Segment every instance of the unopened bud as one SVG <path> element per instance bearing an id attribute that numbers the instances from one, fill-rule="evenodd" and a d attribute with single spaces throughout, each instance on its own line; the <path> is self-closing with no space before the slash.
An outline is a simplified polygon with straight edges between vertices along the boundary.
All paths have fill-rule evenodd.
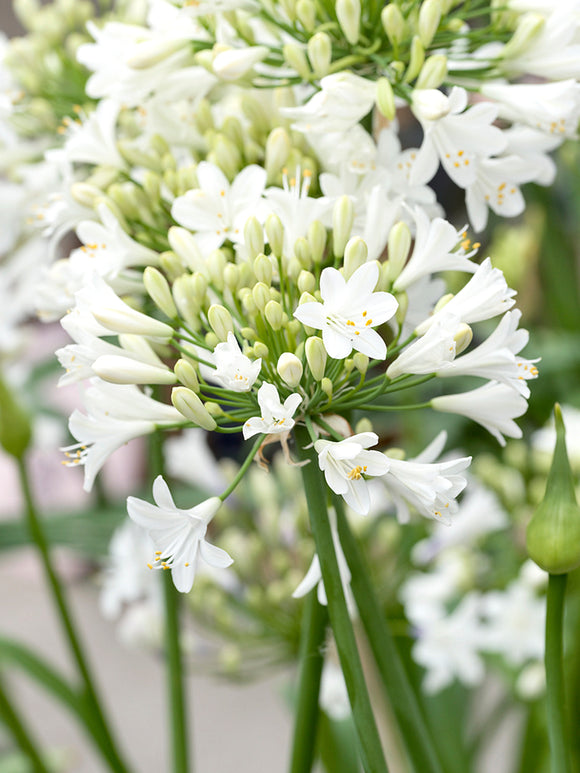
<path id="1" fill-rule="evenodd" d="M 264 360 L 268 358 L 269 354 L 269 349 L 267 345 L 260 341 L 258 341 L 253 345 L 254 354 L 255 358 Z"/>
<path id="2" fill-rule="evenodd" d="M 326 246 L 327 234 L 325 226 L 318 220 L 314 220 L 308 228 L 307 237 L 311 252 L 312 259 L 315 264 L 319 264 L 323 261 Z"/>
<path id="3" fill-rule="evenodd" d="M 333 391 L 333 385 L 331 379 L 327 377 L 323 377 L 320 382 L 320 386 L 323 392 L 327 395 L 329 399 L 332 397 Z"/>
<path id="4" fill-rule="evenodd" d="M 209 401 L 205 403 L 205 408 L 212 418 L 217 418 L 222 417 L 226 415 L 224 411 L 221 406 L 217 402 Z"/>
<path id="5" fill-rule="evenodd" d="M 269 286 L 262 282 L 257 282 L 252 289 L 252 296 L 255 304 L 258 310 L 263 311 L 268 303 L 271 299 L 270 290 Z"/>
<path id="6" fill-rule="evenodd" d="M 408 83 L 414 80 L 419 74 L 423 66 L 425 59 L 425 53 L 424 48 L 419 38 L 416 34 L 411 41 L 409 63 L 404 79 L 404 82 Z"/>
<path id="7" fill-rule="evenodd" d="M 501 53 L 501 58 L 504 59 L 520 56 L 526 50 L 531 42 L 538 34 L 545 22 L 545 17 L 541 14 L 533 12 L 528 12 L 520 16 L 518 22 L 516 29 L 512 37 L 505 46 Z"/>
<path id="8" fill-rule="evenodd" d="M 248 256 L 251 260 L 257 255 L 263 252 L 264 246 L 264 236 L 263 227 L 255 217 L 250 217 L 246 222 L 244 228 L 244 236 L 245 244 L 248 252 Z"/>
<path id="9" fill-rule="evenodd" d="M 284 234 L 284 229 L 280 218 L 274 214 L 270 214 L 265 221 L 265 230 L 272 253 L 277 257 L 281 257 L 283 252 Z"/>
<path id="10" fill-rule="evenodd" d="M 135 48 L 135 53 L 126 61 L 126 65 L 132 69 L 140 70 L 144 70 L 159 64 L 185 46 L 183 39 L 165 39 L 161 38 L 153 40 L 141 42 Z"/>
<path id="11" fill-rule="evenodd" d="M 314 74 L 317 78 L 321 78 L 328 74 L 332 58 L 332 45 L 331 40 L 328 34 L 324 32 L 317 32 L 308 42 L 308 54 L 313 70 Z"/>
<path id="12" fill-rule="evenodd" d="M 273 268 L 272 263 L 269 257 L 262 253 L 257 256 L 254 261 L 253 268 L 254 273 L 258 281 L 267 285 L 271 285 L 273 273 Z"/>
<path id="13" fill-rule="evenodd" d="M 455 333 L 454 338 L 456 345 L 456 350 L 455 352 L 456 356 L 460 354 L 468 348 L 473 338 L 473 332 L 470 326 L 465 323 L 461 323 L 458 327 Z"/>
<path id="14" fill-rule="evenodd" d="M 344 250 L 347 242 L 350 237 L 351 232 L 354 221 L 354 207 L 352 201 L 348 196 L 345 195 L 340 197 L 334 206 L 333 211 L 333 250 L 335 257 L 342 257 L 344 254 Z"/>
<path id="15" fill-rule="evenodd" d="M 425 62 L 417 79 L 416 84 L 416 89 L 437 89 L 443 82 L 447 74 L 447 57 L 442 54 L 437 54 L 428 58 Z"/>
<path id="16" fill-rule="evenodd" d="M 230 312 L 223 306 L 219 304 L 212 304 L 208 311 L 208 321 L 212 329 L 220 341 L 226 341 L 229 332 L 233 332 L 234 328 L 233 321 Z"/>
<path id="17" fill-rule="evenodd" d="M 266 142 L 265 155 L 265 167 L 268 175 L 268 179 L 272 179 L 281 172 L 282 168 L 287 164 L 288 159 L 291 148 L 291 142 L 287 131 L 282 127 L 276 127 L 270 133 Z"/>
<path id="18" fill-rule="evenodd" d="M 299 0 L 296 4 L 296 13 L 297 19 L 308 33 L 312 33 L 316 24 L 316 8 L 312 0 Z"/>
<path id="19" fill-rule="evenodd" d="M 381 20 L 383 27 L 392 46 L 396 49 L 406 35 L 406 24 L 398 3 L 392 2 L 385 6 L 381 13 Z"/>
<path id="20" fill-rule="evenodd" d="M 308 365 L 315 381 L 321 381 L 324 377 L 327 359 L 327 352 L 325 347 L 321 338 L 317 336 L 311 336 L 306 340 L 305 347 L 305 354 Z"/>
<path id="21" fill-rule="evenodd" d="M 295 256 L 298 260 L 302 269 L 310 269 L 312 265 L 312 257 L 309 242 L 303 237 L 299 237 L 294 244 L 294 250 Z"/>
<path id="22" fill-rule="evenodd" d="M 366 262 L 368 255 L 368 248 L 365 241 L 360 237 L 353 237 L 347 242 L 344 253 L 343 272 L 344 278 L 348 280 L 356 270 Z"/>
<path id="23" fill-rule="evenodd" d="M 13 392 L 0 377 L 0 446 L 9 454 L 17 459 L 22 459 L 32 440 L 32 428 L 28 414 L 17 401 Z"/>
<path id="24" fill-rule="evenodd" d="M 241 279 L 239 265 L 232 263 L 228 263 L 224 269 L 224 282 L 226 287 L 233 293 L 241 286 Z"/>
<path id="25" fill-rule="evenodd" d="M 455 295 L 452 293 L 447 293 L 441 297 L 435 306 L 434 312 L 437 312 L 444 308 Z"/>
<path id="26" fill-rule="evenodd" d="M 144 271 L 143 278 L 145 289 L 156 305 L 166 316 L 172 319 L 178 318 L 178 313 L 172 296 L 170 287 L 167 280 L 159 270 L 151 266 L 147 266 Z"/>
<path id="27" fill-rule="evenodd" d="M 438 28 L 441 18 L 442 11 L 441 0 L 424 0 L 419 11 L 418 26 L 419 37 L 424 48 L 429 47 Z"/>
<path id="28" fill-rule="evenodd" d="M 410 230 L 407 224 L 403 221 L 399 221 L 390 229 L 388 240 L 388 250 L 387 277 L 390 282 L 394 282 L 396 288 L 396 280 L 403 269 L 408 257 L 412 239 Z"/>
<path id="29" fill-rule="evenodd" d="M 376 104 L 379 110 L 382 115 L 389 120 L 394 120 L 396 113 L 396 109 L 394 93 L 391 83 L 387 77 L 381 77 L 377 82 Z"/>
<path id="30" fill-rule="evenodd" d="M 103 380 L 115 384 L 173 384 L 177 380 L 175 374 L 166 367 L 162 367 L 142 362 L 133 358 L 119 355 L 102 355 L 95 360 L 92 366 L 94 373 Z"/>
<path id="31" fill-rule="evenodd" d="M 182 261 L 173 251 L 169 250 L 160 254 L 159 259 L 159 263 L 163 271 L 172 283 L 186 272 Z"/>
<path id="32" fill-rule="evenodd" d="M 183 359 L 179 359 L 174 366 L 174 372 L 177 378 L 182 385 L 190 389 L 195 393 L 199 393 L 200 389 L 196 368 L 194 366 L 189 360 Z"/>
<path id="33" fill-rule="evenodd" d="M 168 232 L 168 238 L 171 248 L 183 261 L 185 265 L 193 271 L 198 271 L 207 274 L 207 268 L 202 254 L 193 235 L 187 229 L 173 225 Z"/>
<path id="34" fill-rule="evenodd" d="M 172 291 L 173 298 L 178 309 L 180 318 L 194 331 L 200 329 L 200 324 L 199 313 L 201 305 L 195 297 L 192 291 L 192 281 L 193 277 L 189 275 L 183 275 L 175 280 L 173 284 Z"/>
<path id="35" fill-rule="evenodd" d="M 274 330 L 280 330 L 284 325 L 287 320 L 287 316 L 279 302 L 271 300 L 265 305 L 264 314 L 268 322 L 273 329 Z"/>
<path id="36" fill-rule="evenodd" d="M 368 432 L 373 432 L 373 426 L 371 421 L 367 417 L 363 417 L 356 423 L 355 428 L 355 434 L 363 433 Z"/>
<path id="37" fill-rule="evenodd" d="M 207 267 L 212 284 L 219 290 L 223 290 L 225 285 L 224 274 L 225 268 L 228 262 L 226 255 L 222 249 L 216 249 L 210 253 L 207 259 Z"/>
<path id="38" fill-rule="evenodd" d="M 297 282 L 298 288 L 301 293 L 307 292 L 309 293 L 313 293 L 316 287 L 316 281 L 315 277 L 310 271 L 302 270 L 299 275 Z"/>
<path id="39" fill-rule="evenodd" d="M 354 366 L 360 373 L 364 375 L 367 371 L 369 363 L 369 356 L 365 355 L 360 352 L 356 352 L 353 356 L 353 360 Z"/>
<path id="40" fill-rule="evenodd" d="M 209 431 L 214 430 L 217 425 L 215 421 L 208 412 L 197 394 L 190 389 L 181 386 L 173 388 L 171 395 L 171 401 L 174 406 L 184 417 L 198 426 Z"/>
<path id="41" fill-rule="evenodd" d="M 359 39 L 360 31 L 361 5 L 360 0 L 336 0 L 335 5 L 335 10 L 339 24 L 348 42 L 352 45 L 356 45 Z"/>
<path id="42" fill-rule="evenodd" d="M 295 354 L 288 352 L 284 352 L 279 358 L 277 364 L 277 371 L 279 375 L 286 384 L 292 388 L 299 386 L 303 373 L 303 367 L 302 363 Z"/>
<path id="43" fill-rule="evenodd" d="M 304 49 L 296 44 L 288 43 L 283 46 L 283 55 L 285 60 L 290 67 L 295 70 L 302 79 L 308 81 L 312 75 Z"/>
<path id="44" fill-rule="evenodd" d="M 97 200 L 103 196 L 103 191 L 99 188 L 91 184 L 80 182 L 75 182 L 70 187 L 70 193 L 73 199 L 84 207 L 91 208 L 95 208 Z"/>

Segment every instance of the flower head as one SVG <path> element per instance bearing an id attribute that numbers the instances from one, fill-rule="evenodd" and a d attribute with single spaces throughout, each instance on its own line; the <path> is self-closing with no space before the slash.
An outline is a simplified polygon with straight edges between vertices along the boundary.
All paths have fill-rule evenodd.
<path id="1" fill-rule="evenodd" d="M 298 393 L 291 394 L 282 404 L 277 389 L 273 384 L 264 382 L 258 391 L 258 401 L 261 411 L 261 417 L 253 417 L 246 421 L 243 427 L 243 437 L 247 439 L 259 433 L 270 434 L 279 434 L 289 431 L 295 424 L 293 417 L 298 406 L 302 401 L 302 397 Z"/>

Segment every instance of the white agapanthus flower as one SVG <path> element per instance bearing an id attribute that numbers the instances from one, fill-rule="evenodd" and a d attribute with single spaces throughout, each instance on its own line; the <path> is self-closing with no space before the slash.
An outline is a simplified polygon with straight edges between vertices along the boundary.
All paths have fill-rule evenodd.
<path id="1" fill-rule="evenodd" d="M 292 394 L 282 403 L 277 389 L 273 384 L 264 382 L 258 391 L 258 401 L 261 411 L 261 417 L 252 417 L 243 424 L 243 438 L 247 439 L 257 434 L 276 434 L 285 433 L 292 429 L 295 423 L 293 417 L 302 400 L 302 396 L 296 393 Z"/>
<path id="2" fill-rule="evenodd" d="M 97 165 L 105 165 L 121 169 L 125 168 L 125 163 L 117 148 L 116 126 L 120 108 L 118 103 L 108 100 L 101 100 L 95 109 L 83 122 L 77 122 L 70 121 L 67 126 L 67 138 L 63 150 L 47 151 L 47 159 L 63 157 L 69 163 L 85 163 Z"/>
<path id="3" fill-rule="evenodd" d="M 318 463 L 325 476 L 326 482 L 335 493 L 341 495 L 349 506 L 356 512 L 363 515 L 368 514 L 370 507 L 370 497 L 366 478 L 385 475 L 389 470 L 390 462 L 385 455 L 377 451 L 369 451 L 368 448 L 377 444 L 379 439 L 374 432 L 364 432 L 352 436 L 338 442 L 320 439 L 313 444 L 318 456 Z"/>
<path id="4" fill-rule="evenodd" d="M 225 568 L 233 564 L 233 559 L 224 550 L 209 543 L 205 538 L 207 527 L 219 509 L 222 503 L 220 497 L 213 497 L 189 509 L 181 509 L 176 507 L 169 489 L 162 476 L 158 476 L 153 483 L 153 495 L 156 505 L 134 497 L 129 497 L 127 501 L 128 514 L 133 521 L 147 532 L 155 548 L 155 555 L 151 557 L 150 567 L 171 570 L 173 582 L 178 591 L 185 593 L 191 591 L 200 559 L 215 568 Z"/>
<path id="5" fill-rule="evenodd" d="M 445 314 L 440 317 L 431 325 L 425 334 L 409 344 L 388 367 L 386 373 L 388 378 L 393 379 L 404 374 L 425 374 L 434 373 L 444 365 L 454 360 L 456 352 L 456 342 L 455 338 L 461 323 L 457 317 Z"/>
<path id="6" fill-rule="evenodd" d="M 305 325 L 322 330 L 322 338 L 328 354 L 335 359 L 341 359 L 349 356 L 353 349 L 375 359 L 383 360 L 386 356 L 387 347 L 383 339 L 373 328 L 389 320 L 395 313 L 399 304 L 391 294 L 384 292 L 374 292 L 379 276 L 379 266 L 375 260 L 359 267 L 347 281 L 338 270 L 329 267 L 323 270 L 320 280 L 320 291 L 323 303 L 308 302 L 301 305 L 294 311 L 294 316 Z"/>
<path id="7" fill-rule="evenodd" d="M 175 199 L 172 206 L 172 215 L 179 224 L 195 232 L 195 239 L 201 251 L 208 252 L 219 247 L 227 240 L 236 243 L 242 243 L 244 239 L 244 226 L 249 217 L 259 214 L 259 205 L 266 182 L 266 170 L 256 165 L 251 165 L 244 168 L 230 184 L 221 169 L 212 163 L 203 161 L 197 166 L 197 174 L 199 188 L 191 190 Z"/>
<path id="8" fill-rule="evenodd" d="M 203 350 L 202 358 L 216 366 L 212 368 L 200 362 L 199 368 L 200 374 L 206 381 L 237 392 L 246 392 L 250 390 L 258 377 L 261 367 L 261 359 L 252 361 L 242 353 L 240 347 L 234 334 L 230 331 L 227 336 L 227 341 L 217 344 L 213 353 Z"/>

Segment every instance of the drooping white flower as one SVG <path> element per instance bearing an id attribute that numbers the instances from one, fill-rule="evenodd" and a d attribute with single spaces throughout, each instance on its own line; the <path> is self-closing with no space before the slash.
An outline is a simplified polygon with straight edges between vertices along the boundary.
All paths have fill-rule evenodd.
<path id="1" fill-rule="evenodd" d="M 485 341 L 474 349 L 452 361 L 444 362 L 436 371 L 438 376 L 443 377 L 464 375 L 475 376 L 497 381 L 511 387 L 528 399 L 530 391 L 525 381 L 535 378 L 539 372 L 533 363 L 538 361 L 515 356 L 528 344 L 529 335 L 527 330 L 517 328 L 522 315 L 519 310 L 506 312 L 495 329 Z"/>
<path id="2" fill-rule="evenodd" d="M 469 281 L 444 307 L 417 326 L 416 331 L 418 335 L 424 334 L 431 325 L 445 314 L 454 315 L 463 322 L 468 324 L 492 318 L 510 309 L 515 302 L 513 297 L 517 292 L 509 288 L 502 271 L 493 267 L 490 258 L 486 258 Z"/>
<path id="3" fill-rule="evenodd" d="M 370 498 L 366 478 L 385 475 L 389 470 L 390 462 L 385 455 L 377 451 L 369 451 L 368 448 L 377 444 L 379 439 L 372 431 L 357 434 L 338 442 L 320 439 L 313 444 L 318 456 L 318 463 L 325 476 L 326 482 L 335 493 L 341 495 L 349 506 L 359 514 L 366 515 L 370 508 Z"/>
<path id="4" fill-rule="evenodd" d="M 436 397 L 431 400 L 431 407 L 435 410 L 463 415 L 480 424 L 497 439 L 500 445 L 504 446 L 506 442 L 503 435 L 519 439 L 522 435 L 522 429 L 512 420 L 524 414 L 527 408 L 527 401 L 523 396 L 509 386 L 491 381 L 480 388 L 463 393 Z"/>
<path id="5" fill-rule="evenodd" d="M 252 417 L 243 424 L 243 438 L 247 439 L 259 433 L 270 434 L 278 434 L 288 432 L 295 424 L 293 417 L 299 405 L 302 401 L 302 396 L 296 393 L 290 395 L 282 404 L 276 387 L 272 383 L 264 382 L 258 391 L 258 401 L 261 411 L 261 417 Z"/>
<path id="6" fill-rule="evenodd" d="M 341 359 L 348 356 L 354 349 L 372 358 L 383 360 L 386 356 L 387 347 L 383 339 L 373 328 L 389 320 L 396 312 L 398 303 L 392 294 L 384 292 L 374 292 L 379 276 L 379 266 L 374 261 L 361 265 L 347 281 L 338 270 L 328 267 L 323 270 L 320 280 L 320 291 L 323 302 L 308 302 L 301 305 L 294 311 L 294 316 L 305 325 L 322 330 L 322 338 L 328 354 L 335 359 Z"/>
<path id="7" fill-rule="evenodd" d="M 110 384 L 94 378 L 84 396 L 86 415 L 76 408 L 69 420 L 69 430 L 79 443 L 63 449 L 67 457 L 66 466 L 84 465 L 85 470 L 84 489 L 90 491 L 97 474 L 110 455 L 124 444 L 135 438 L 152 433 L 159 426 L 185 424 L 185 418 L 172 406 L 168 406 L 149 397 L 139 390 L 138 386 Z"/>
<path id="8" fill-rule="evenodd" d="M 266 182 L 266 171 L 261 167 L 254 165 L 247 166 L 237 175 L 231 185 L 220 168 L 209 162 L 201 162 L 197 168 L 199 188 L 191 190 L 175 199 L 172 206 L 172 215 L 178 223 L 195 232 L 195 239 L 202 252 L 208 252 L 219 247 L 227 240 L 237 243 L 244 242 L 244 226 L 249 217 L 256 214 Z"/>
<path id="9" fill-rule="evenodd" d="M 207 381 L 237 392 L 246 392 L 251 389 L 260 372 L 261 366 L 261 358 L 254 361 L 242 354 L 240 347 L 234 334 L 229 331 L 227 341 L 217 344 L 213 353 L 203 351 L 203 358 L 215 365 L 214 369 L 200 362 L 199 368 L 201 376 Z"/>
<path id="10" fill-rule="evenodd" d="M 171 570 L 173 582 L 178 591 L 185 593 L 191 591 L 200 559 L 213 567 L 225 568 L 233 564 L 233 559 L 223 550 L 207 542 L 205 538 L 208 525 L 219 509 L 222 503 L 218 497 L 213 497 L 189 509 L 181 509 L 176 507 L 168 487 L 162 476 L 158 476 L 153 483 L 153 495 L 156 505 L 130 496 L 127 501 L 128 514 L 137 525 L 146 530 L 156 549 L 151 562 L 151 567 Z"/>
<path id="11" fill-rule="evenodd" d="M 388 378 L 393 379 L 403 374 L 425 374 L 434 373 L 440 368 L 454 359 L 456 352 L 456 342 L 455 337 L 460 323 L 458 318 L 452 315 L 443 315 L 434 322 L 424 335 L 409 344 L 388 367 L 386 373 Z"/>

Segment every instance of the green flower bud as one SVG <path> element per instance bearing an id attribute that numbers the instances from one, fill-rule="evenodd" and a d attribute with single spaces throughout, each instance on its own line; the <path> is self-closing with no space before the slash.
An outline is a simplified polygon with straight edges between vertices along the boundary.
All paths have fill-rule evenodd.
<path id="1" fill-rule="evenodd" d="M 265 225 L 265 230 L 272 253 L 278 257 L 282 256 L 284 239 L 284 229 L 280 219 L 277 215 L 271 214 L 266 218 Z"/>
<path id="2" fill-rule="evenodd" d="M 364 375 L 368 369 L 369 361 L 369 357 L 357 351 L 353 356 L 353 362 L 355 367 L 360 373 Z"/>
<path id="3" fill-rule="evenodd" d="M 238 296 L 241 302 L 245 312 L 250 315 L 255 315 L 258 309 L 256 304 L 254 300 L 252 290 L 246 287 L 244 287 L 239 291 Z"/>
<path id="4" fill-rule="evenodd" d="M 312 0 L 299 0 L 296 4 L 296 11 L 297 19 L 308 33 L 313 33 L 316 23 L 316 8 Z"/>
<path id="5" fill-rule="evenodd" d="M 188 360 L 184 359 L 180 359 L 175 363 L 174 372 L 181 384 L 190 389 L 195 393 L 199 393 L 200 387 L 195 366 Z"/>
<path id="6" fill-rule="evenodd" d="M 419 37 L 424 48 L 429 47 L 438 28 L 441 18 L 442 11 L 441 0 L 424 0 L 419 11 L 418 26 Z"/>
<path id="7" fill-rule="evenodd" d="M 447 293 L 441 297 L 435 306 L 434 313 L 439 311 L 454 297 L 454 293 Z"/>
<path id="8" fill-rule="evenodd" d="M 171 397 L 171 401 L 174 406 L 185 418 L 204 429 L 210 431 L 215 429 L 217 425 L 215 421 L 206 409 L 199 397 L 190 389 L 181 386 L 172 388 Z"/>
<path id="9" fill-rule="evenodd" d="M 350 237 L 351 232 L 354 221 L 354 206 L 350 197 L 345 195 L 340 197 L 334 206 L 333 211 L 333 252 L 336 257 L 342 257 L 344 254 L 344 250 L 347 242 Z"/>
<path id="10" fill-rule="evenodd" d="M 214 332 L 210 331 L 205 334 L 204 339 L 206 344 L 209 349 L 214 349 L 220 342 L 220 340 Z"/>
<path id="11" fill-rule="evenodd" d="M 408 83 L 414 80 L 420 72 L 425 59 L 425 53 L 424 48 L 419 38 L 419 36 L 415 35 L 412 40 L 410 48 L 410 55 L 409 64 L 404 78 L 404 82 Z"/>
<path id="12" fill-rule="evenodd" d="M 193 271 L 205 271 L 205 260 L 193 236 L 187 229 L 173 225 L 168 232 L 168 238 L 171 249 L 181 258 L 185 265 Z"/>
<path id="13" fill-rule="evenodd" d="M 314 275 L 310 272 L 303 269 L 299 274 L 297 282 L 298 288 L 301 293 L 306 292 L 311 293 L 315 291 L 316 285 L 316 279 Z"/>
<path id="14" fill-rule="evenodd" d="M 171 282 L 173 282 L 185 273 L 184 266 L 180 258 L 172 251 L 165 251 L 159 255 L 159 264 Z"/>
<path id="15" fill-rule="evenodd" d="M 392 46 L 396 48 L 406 35 L 406 24 L 398 3 L 392 2 L 384 7 L 381 13 L 381 20 L 383 27 Z"/>
<path id="16" fill-rule="evenodd" d="M 241 336 L 248 341 L 256 341 L 257 337 L 256 331 L 252 328 L 248 327 L 244 327 L 240 329 Z"/>
<path id="17" fill-rule="evenodd" d="M 237 264 L 229 263 L 224 267 L 224 281 L 225 285 L 232 293 L 236 291 L 241 284 L 240 278 L 241 279 L 239 266 Z"/>
<path id="18" fill-rule="evenodd" d="M 390 283 L 395 281 L 400 274 L 406 262 L 408 257 L 412 239 L 411 233 L 407 224 L 403 221 L 399 221 L 390 229 L 388 240 L 388 259 L 386 271 L 386 277 Z"/>
<path id="19" fill-rule="evenodd" d="M 444 80 L 447 74 L 447 57 L 441 54 L 437 54 L 430 57 L 425 61 L 415 85 L 416 89 L 434 89 L 439 87 Z"/>
<path id="20" fill-rule="evenodd" d="M 308 229 L 307 236 L 311 251 L 312 259 L 315 263 L 321 263 L 323 259 L 326 245 L 327 234 L 326 229 L 320 221 L 314 220 L 310 225 Z"/>
<path id="21" fill-rule="evenodd" d="M 265 255 L 262 253 L 255 258 L 253 266 L 254 273 L 258 281 L 270 286 L 271 284 L 273 272 L 273 268 L 271 260 Z"/>
<path id="22" fill-rule="evenodd" d="M 268 322 L 273 329 L 274 330 L 280 330 L 283 326 L 287 318 L 287 317 L 281 305 L 277 301 L 269 300 L 265 306 L 264 310 L 264 314 Z"/>
<path id="23" fill-rule="evenodd" d="M 213 144 L 212 150 L 208 156 L 208 160 L 213 161 L 224 173 L 230 181 L 235 177 L 242 166 L 242 158 L 240 150 L 229 138 L 222 134 L 218 134 Z"/>
<path id="24" fill-rule="evenodd" d="M 287 163 L 291 148 L 291 141 L 287 131 L 282 127 L 276 127 L 270 133 L 266 142 L 265 155 L 265 166 L 269 180 L 273 180 L 280 172 Z"/>
<path id="25" fill-rule="evenodd" d="M 522 14 L 519 18 L 518 24 L 512 37 L 505 46 L 501 54 L 502 59 L 507 59 L 518 56 L 526 50 L 530 43 L 538 34 L 545 22 L 545 18 L 542 14 L 531 12 Z"/>
<path id="26" fill-rule="evenodd" d="M 143 278 L 145 289 L 156 305 L 166 316 L 172 319 L 178 318 L 178 312 L 172 296 L 170 287 L 168 281 L 159 270 L 151 266 L 147 266 L 144 271 Z"/>
<path id="27" fill-rule="evenodd" d="M 301 380 L 303 373 L 303 367 L 302 363 L 295 354 L 288 352 L 284 352 L 279 358 L 276 366 L 278 374 L 287 385 L 292 388 L 297 387 Z"/>
<path id="28" fill-rule="evenodd" d="M 566 449 L 565 429 L 560 406 L 556 404 L 554 410 L 556 429 L 556 445 L 543 499 L 533 516 L 527 527 L 526 540 L 528 554 L 541 568 L 552 574 L 563 574 L 580 567 L 580 508 L 577 503 L 573 477 Z"/>
<path id="29" fill-rule="evenodd" d="M 355 45 L 358 41 L 360 33 L 361 5 L 360 0 L 336 0 L 335 5 L 335 9 L 338 21 L 347 40 L 351 45 Z"/>
<path id="30" fill-rule="evenodd" d="M 327 359 L 327 352 L 321 338 L 317 336 L 311 336 L 306 340 L 305 347 L 305 354 L 308 365 L 315 381 L 321 381 L 324 377 Z"/>
<path id="31" fill-rule="evenodd" d="M 269 286 L 262 282 L 257 282 L 252 289 L 252 296 L 257 309 L 263 312 L 266 306 L 271 299 L 270 290 Z"/>
<path id="32" fill-rule="evenodd" d="M 402 325 L 405 320 L 406 315 L 408 310 L 409 303 L 408 296 L 406 292 L 396 293 L 396 297 L 399 304 L 396 313 L 395 317 L 398 324 Z"/>
<path id="33" fill-rule="evenodd" d="M 371 420 L 365 417 L 357 422 L 355 426 L 355 433 L 357 434 L 367 432 L 373 432 L 373 426 Z"/>
<path id="34" fill-rule="evenodd" d="M 299 237 L 294 244 L 294 250 L 295 256 L 298 260 L 302 269 L 310 269 L 312 265 L 312 257 L 309 242 L 303 237 Z"/>
<path id="35" fill-rule="evenodd" d="M 261 253 L 263 253 L 264 247 L 264 236 L 263 227 L 255 217 L 250 217 L 246 222 L 244 228 L 244 236 L 245 244 L 248 252 L 248 256 L 251 260 Z"/>
<path id="36" fill-rule="evenodd" d="M 377 88 L 376 101 L 378 109 L 383 116 L 389 120 L 394 120 L 396 113 L 396 109 L 393 89 L 391 83 L 387 77 L 381 77 L 377 82 Z"/>
<path id="37" fill-rule="evenodd" d="M 353 237 L 347 242 L 344 253 L 344 263 L 343 274 L 345 279 L 349 279 L 356 270 L 366 262 L 368 255 L 368 248 L 365 241 L 360 237 Z"/>
<path id="38" fill-rule="evenodd" d="M 461 323 L 458 327 L 454 337 L 456 344 L 456 356 L 460 354 L 468 348 L 473 338 L 473 332 L 470 326 L 465 323 Z"/>
<path id="39" fill-rule="evenodd" d="M 207 411 L 212 418 L 216 418 L 225 416 L 226 414 L 218 403 L 211 401 L 205 402 L 205 407 Z"/>
<path id="40" fill-rule="evenodd" d="M 229 332 L 233 332 L 234 328 L 233 321 L 230 312 L 223 306 L 219 304 L 212 304 L 208 311 L 208 321 L 214 332 L 220 341 L 226 341 Z"/>
<path id="41" fill-rule="evenodd" d="M 283 55 L 285 60 L 291 68 L 295 70 L 302 79 L 307 81 L 310 80 L 312 74 L 303 48 L 295 44 L 289 43 L 283 46 Z"/>
<path id="42" fill-rule="evenodd" d="M 190 275 L 183 275 L 174 281 L 172 289 L 172 294 L 180 316 L 191 329 L 198 331 L 201 325 L 199 315 L 201 305 L 195 296 L 193 289 L 193 277 Z"/>
<path id="43" fill-rule="evenodd" d="M 247 92 L 242 98 L 242 112 L 254 127 L 260 127 L 266 135 L 272 125 L 271 117 L 266 109 L 264 104 Z"/>
<path id="44" fill-rule="evenodd" d="M 329 399 L 332 397 L 333 391 L 333 386 L 332 381 L 327 377 L 323 377 L 320 382 L 320 386 L 323 392 L 327 395 Z"/>
<path id="45" fill-rule="evenodd" d="M 216 249 L 209 254 L 206 264 L 208 269 L 211 281 L 218 290 L 223 290 L 224 286 L 225 286 L 224 273 L 228 260 L 222 249 Z"/>
<path id="46" fill-rule="evenodd" d="M 93 185 L 86 183 L 77 182 L 72 184 L 70 188 L 71 195 L 74 200 L 83 206 L 91 209 L 96 207 L 96 201 L 104 195 L 101 189 Z"/>
<path id="47" fill-rule="evenodd" d="M 224 121 L 222 125 L 221 130 L 237 147 L 243 150 L 244 144 L 244 131 L 240 122 L 239 119 L 233 116 L 228 116 Z"/>
<path id="48" fill-rule="evenodd" d="M 260 358 L 263 360 L 267 359 L 269 355 L 269 349 L 266 344 L 258 340 L 254 345 L 253 349 L 256 360 Z"/>
<path id="49" fill-rule="evenodd" d="M 6 452 L 17 459 L 22 459 L 32 440 L 32 428 L 28 414 L 16 400 L 14 394 L 0 377 L 0 444 Z"/>
<path id="50" fill-rule="evenodd" d="M 317 78 L 321 78 L 328 74 L 332 58 L 332 43 L 328 34 L 324 32 L 318 32 L 309 40 L 307 45 L 309 58 L 313 69 L 314 74 Z"/>

